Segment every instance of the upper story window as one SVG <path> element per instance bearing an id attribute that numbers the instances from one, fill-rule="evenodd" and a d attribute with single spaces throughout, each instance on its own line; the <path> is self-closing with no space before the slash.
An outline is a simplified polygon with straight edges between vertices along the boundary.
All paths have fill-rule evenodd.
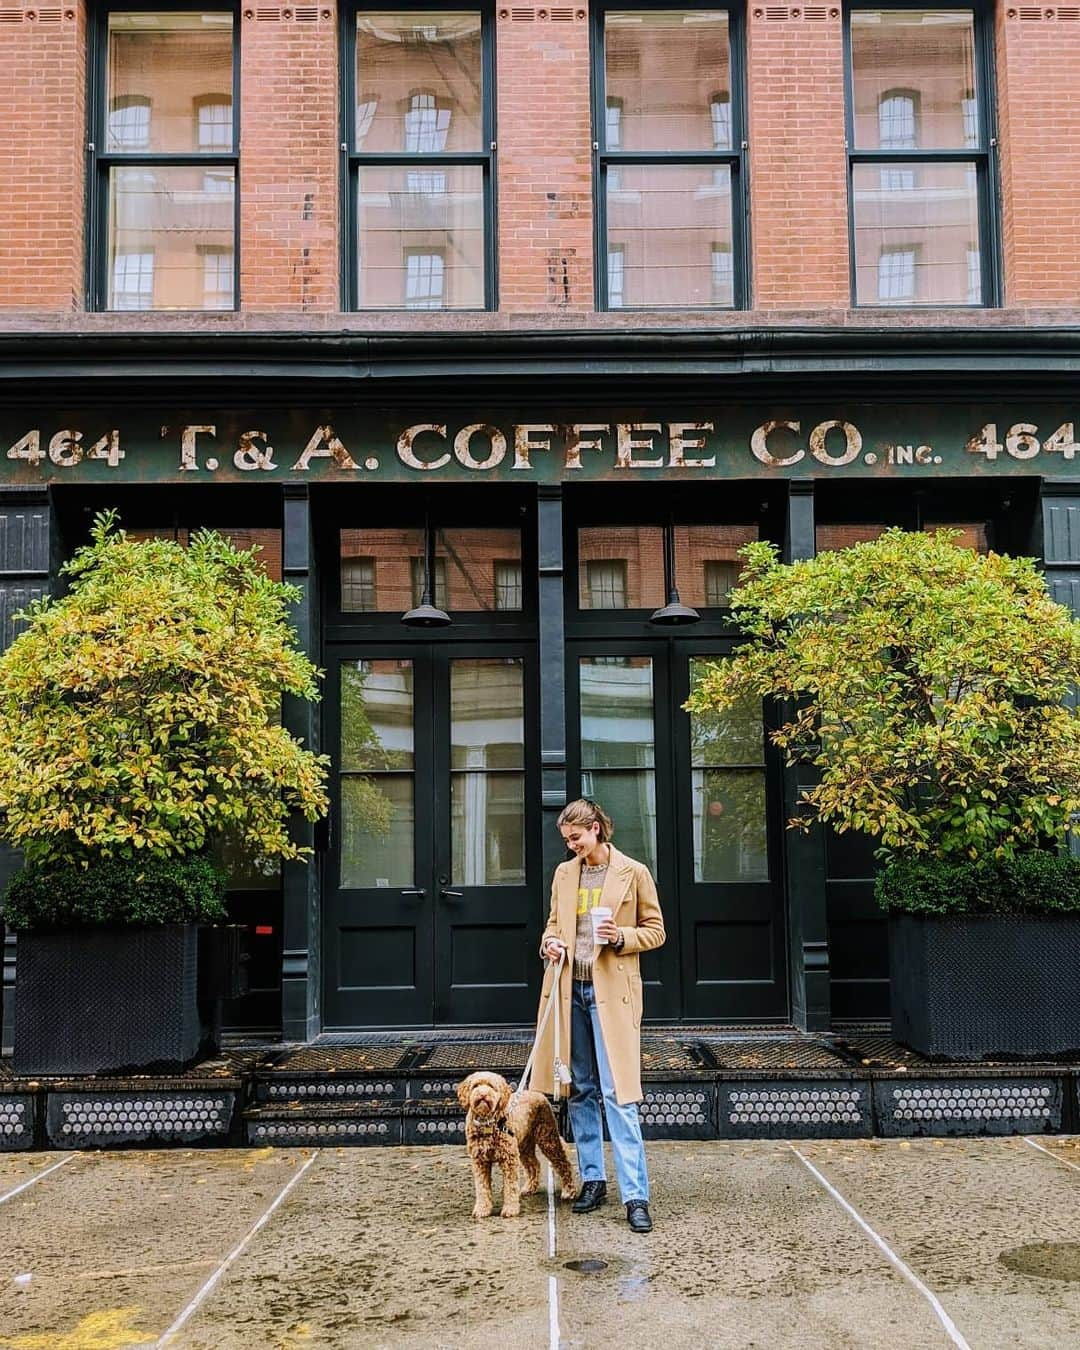
<path id="1" fill-rule="evenodd" d="M 158 12 L 106 9 L 97 21 L 94 54 L 97 95 L 92 111 L 92 251 L 89 270 L 91 307 L 103 309 L 191 310 L 232 308 L 235 304 L 237 147 L 233 116 L 237 70 L 234 15 L 231 10 Z"/>
<path id="2" fill-rule="evenodd" d="M 745 175 L 741 103 L 732 75 L 732 52 L 737 38 L 734 14 L 724 9 L 630 10 L 611 8 L 599 11 L 595 85 L 597 217 L 605 246 L 597 255 L 609 263 L 597 273 L 598 302 L 601 308 L 729 308 L 745 306 L 747 289 L 743 232 Z"/>
<path id="3" fill-rule="evenodd" d="M 485 309 L 493 306 L 492 146 L 494 131 L 489 15 L 478 11 L 374 11 L 358 8 L 348 23 L 350 49 L 344 73 L 345 142 L 348 148 L 345 306 L 360 309 Z"/>
<path id="4" fill-rule="evenodd" d="M 854 7 L 849 11 L 849 146 L 855 301 L 861 305 L 984 305 L 994 303 L 997 285 L 994 266 L 989 106 L 981 75 L 986 34 L 980 10 L 877 9 Z"/>

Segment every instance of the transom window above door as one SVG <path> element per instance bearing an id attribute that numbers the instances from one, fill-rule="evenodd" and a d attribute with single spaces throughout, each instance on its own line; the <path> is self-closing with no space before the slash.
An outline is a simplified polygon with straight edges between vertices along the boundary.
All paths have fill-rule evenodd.
<path id="1" fill-rule="evenodd" d="M 733 12 L 725 9 L 610 9 L 598 12 L 595 62 L 596 213 L 605 245 L 596 283 L 600 308 L 737 308 L 746 305 L 744 230 L 744 140 L 737 54 L 741 30 Z"/>
<path id="2" fill-rule="evenodd" d="M 453 310 L 490 308 L 493 304 L 492 160 L 494 121 L 491 37 L 487 12 L 460 10 L 377 11 L 359 8 L 347 25 L 349 52 L 343 75 L 344 143 L 348 159 L 347 217 L 345 271 L 347 308 Z"/>
<path id="3" fill-rule="evenodd" d="M 451 614 L 493 611 L 520 611 L 523 607 L 521 533 L 517 528 L 457 527 L 434 528 L 433 603 Z M 424 582 L 424 529 L 406 526 L 400 528 L 342 529 L 339 534 L 340 610 L 350 613 L 399 614 L 420 603 Z"/>
<path id="4" fill-rule="evenodd" d="M 663 528 L 655 525 L 614 525 L 585 526 L 578 530 L 578 608 L 603 611 L 655 609 L 666 602 L 663 554 Z M 727 608 L 729 591 L 736 585 L 742 564 L 738 551 L 742 546 L 759 538 L 758 526 L 749 524 L 678 525 L 674 527 L 675 572 L 682 601 L 696 608 Z"/>

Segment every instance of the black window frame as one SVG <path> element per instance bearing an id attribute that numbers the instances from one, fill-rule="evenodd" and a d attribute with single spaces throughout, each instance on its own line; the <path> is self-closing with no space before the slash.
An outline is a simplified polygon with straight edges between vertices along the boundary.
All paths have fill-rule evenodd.
<path id="1" fill-rule="evenodd" d="M 102 4 L 95 9 L 88 26 L 89 41 L 87 94 L 88 166 L 86 189 L 86 304 L 89 311 L 117 313 L 134 312 L 109 308 L 109 172 L 120 167 L 152 169 L 162 167 L 232 168 L 233 172 L 233 303 L 231 309 L 195 307 L 177 311 L 155 311 L 151 306 L 148 312 L 219 313 L 237 312 L 240 307 L 240 95 L 241 91 L 240 40 L 241 13 L 238 3 L 194 3 L 190 0 L 173 0 L 159 5 L 150 0 L 130 0 L 126 3 Z M 170 14 L 175 13 L 218 13 L 231 15 L 232 57 L 232 149 L 227 152 L 196 151 L 184 152 L 125 151 L 108 149 L 109 116 L 108 99 L 108 23 L 110 15 L 124 13 Z"/>
<path id="2" fill-rule="evenodd" d="M 730 168 L 731 179 L 733 279 L 733 304 L 692 306 L 723 312 L 749 309 L 751 302 L 750 256 L 750 217 L 745 60 L 745 23 L 743 7 L 733 2 L 710 4 L 665 3 L 654 0 L 613 1 L 595 6 L 590 17 L 591 30 L 590 51 L 592 115 L 593 119 L 594 273 L 595 305 L 599 311 L 609 311 L 608 278 L 607 175 L 610 169 L 642 165 L 697 165 Z M 724 11 L 728 17 L 730 92 L 731 148 L 727 150 L 639 152 L 607 149 L 607 96 L 604 34 L 606 13 L 637 10 L 682 12 L 695 11 Z M 638 305 L 623 302 L 618 311 L 645 312 L 682 311 L 687 305 Z M 716 97 L 715 90 L 709 97 L 709 114 Z"/>
<path id="3" fill-rule="evenodd" d="M 352 2 L 342 7 L 339 48 L 341 105 L 341 304 L 345 312 L 394 314 L 410 312 L 403 297 L 398 306 L 360 306 L 357 228 L 357 194 L 360 168 L 367 166 L 443 169 L 455 166 L 478 166 L 482 168 L 484 207 L 484 304 L 478 307 L 442 307 L 432 313 L 487 313 L 497 309 L 496 115 L 495 12 L 490 0 L 477 4 L 426 3 L 422 0 L 400 0 L 387 6 Z M 358 93 L 356 57 L 356 26 L 358 16 L 364 13 L 478 13 L 481 21 L 481 146 L 476 151 L 406 152 L 363 152 L 356 149 L 356 101 Z"/>
<path id="4" fill-rule="evenodd" d="M 998 183 L 993 12 L 986 0 L 939 7 L 955 12 L 970 12 L 973 20 L 976 119 L 980 135 L 979 145 L 942 149 L 858 149 L 855 144 L 854 71 L 851 16 L 857 12 L 934 11 L 924 0 L 886 0 L 885 4 L 848 0 L 844 7 L 844 90 L 846 129 L 850 298 L 853 308 L 877 310 L 917 309 L 928 310 L 963 308 L 978 310 L 1001 306 L 1002 281 L 1000 192 Z M 974 162 L 976 173 L 976 192 L 981 284 L 981 300 L 886 303 L 858 298 L 854 182 L 855 167 L 867 164 L 896 167 Z M 898 85 L 885 92 L 919 94 L 917 89 Z M 916 120 L 919 115 L 919 101 L 916 97 Z"/>

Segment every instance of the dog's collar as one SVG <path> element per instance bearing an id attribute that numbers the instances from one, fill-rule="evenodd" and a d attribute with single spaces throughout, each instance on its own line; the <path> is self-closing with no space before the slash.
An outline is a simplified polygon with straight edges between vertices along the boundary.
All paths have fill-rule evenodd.
<path id="1" fill-rule="evenodd" d="M 487 1121 L 481 1121 L 474 1115 L 471 1124 L 473 1131 L 480 1134 L 493 1134 L 497 1132 L 512 1133 L 505 1116 L 493 1118 Z"/>

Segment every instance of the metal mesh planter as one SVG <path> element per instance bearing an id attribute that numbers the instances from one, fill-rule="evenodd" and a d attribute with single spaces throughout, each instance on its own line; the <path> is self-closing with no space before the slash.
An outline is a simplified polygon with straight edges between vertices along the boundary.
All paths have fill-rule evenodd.
<path id="1" fill-rule="evenodd" d="M 158 928 L 98 929 L 53 933 L 23 933 L 19 935 L 16 986 L 16 1027 L 13 1067 L 19 1077 L 82 1075 L 151 1067 L 174 1068 L 192 1061 L 198 1053 L 202 1036 L 197 992 L 198 932 L 196 925 L 171 925 Z"/>
<path id="2" fill-rule="evenodd" d="M 903 915 L 890 917 L 890 975 L 894 1037 L 925 1055 L 963 1061 L 1024 1058 L 1035 1060 L 1072 1055 L 1080 1050 L 1080 918 L 1015 915 L 924 917 Z"/>

